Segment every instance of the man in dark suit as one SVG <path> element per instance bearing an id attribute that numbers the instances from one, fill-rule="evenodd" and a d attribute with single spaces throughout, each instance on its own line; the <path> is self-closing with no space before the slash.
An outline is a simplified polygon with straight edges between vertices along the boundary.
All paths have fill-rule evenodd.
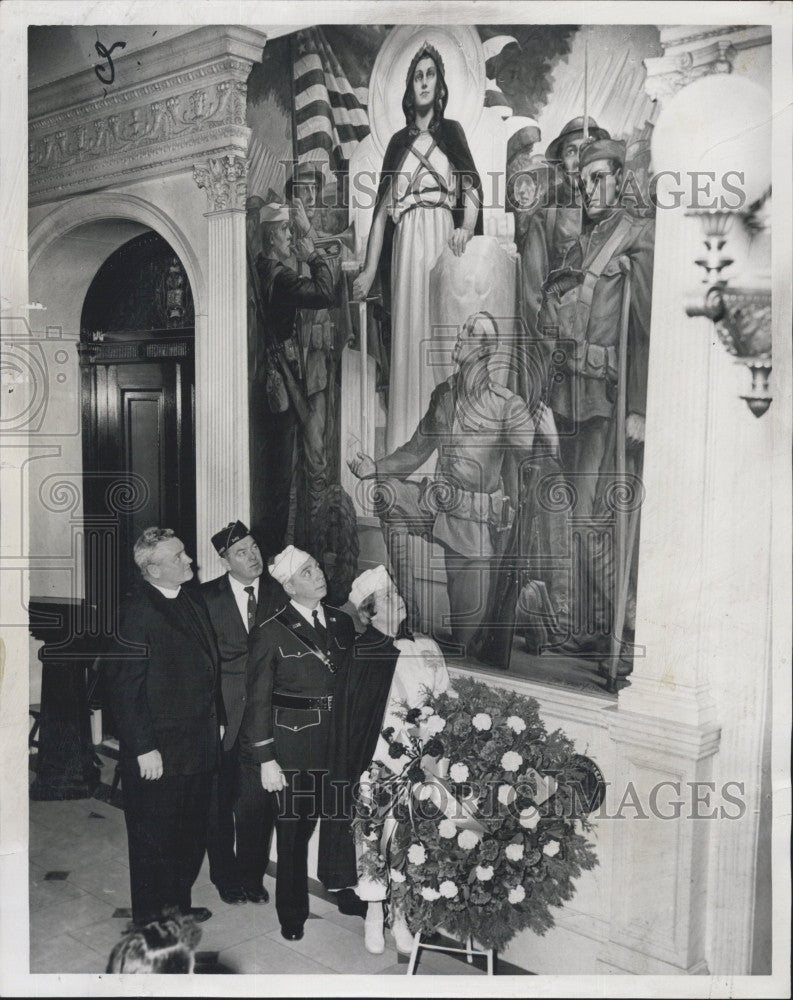
<path id="1" fill-rule="evenodd" d="M 290 545 L 270 562 L 269 571 L 291 599 L 284 609 L 251 632 L 248 665 L 247 701 L 240 736 L 243 756 L 259 764 L 262 784 L 267 791 L 279 793 L 279 808 L 276 820 L 277 854 L 276 903 L 282 934 L 287 940 L 300 940 L 308 913 L 307 853 L 309 839 L 321 810 L 322 773 L 326 771 L 330 715 L 338 676 L 352 654 L 355 632 L 351 618 L 337 609 L 321 603 L 327 589 L 324 574 L 314 558 Z"/>
<path id="2" fill-rule="evenodd" d="M 275 810 L 274 796 L 264 790 L 261 784 L 258 765 L 240 762 L 239 735 L 246 699 L 246 672 L 249 632 L 286 603 L 282 590 L 268 574 L 263 574 L 263 563 L 258 545 L 242 522 L 234 520 L 211 539 L 228 571 L 224 575 L 203 584 L 201 590 L 216 635 L 221 662 L 221 686 L 227 722 L 223 741 L 219 771 L 213 780 L 207 848 L 211 879 L 223 901 L 229 904 L 267 903 L 269 896 L 262 883 L 268 860 Z"/>
<path id="3" fill-rule="evenodd" d="M 218 767 L 220 728 L 224 721 L 219 689 L 219 661 L 214 634 L 203 601 L 188 594 L 182 585 L 193 577 L 192 561 L 171 529 L 147 528 L 135 544 L 133 556 L 143 578 L 135 593 L 122 607 L 119 636 L 130 644 L 130 654 L 114 658 L 106 667 L 107 693 L 118 730 L 125 815 L 127 825 L 133 921 L 141 925 L 160 918 L 166 907 L 174 907 L 202 922 L 211 916 L 209 909 L 191 907 L 191 890 L 200 869 L 206 844 L 208 810 L 212 775 Z"/>

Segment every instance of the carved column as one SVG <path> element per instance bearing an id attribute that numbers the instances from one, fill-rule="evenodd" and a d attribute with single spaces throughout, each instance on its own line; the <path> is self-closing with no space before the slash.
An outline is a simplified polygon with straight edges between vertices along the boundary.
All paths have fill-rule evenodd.
<path id="1" fill-rule="evenodd" d="M 230 520 L 238 518 L 247 523 L 249 518 L 249 467 L 245 211 L 247 162 L 241 155 L 216 156 L 194 167 L 193 176 L 198 186 L 207 192 L 208 258 L 206 336 L 196 340 L 197 558 L 203 579 L 209 579 L 223 570 L 209 538 Z"/>
<path id="2" fill-rule="evenodd" d="M 764 701 L 768 673 L 766 608 L 768 583 L 770 464 L 765 430 L 739 398 L 743 383 L 709 319 L 685 317 L 685 301 L 702 279 L 695 262 L 703 248 L 699 220 L 686 216 L 685 204 L 657 211 L 644 474 L 646 497 L 642 515 L 636 641 L 645 650 L 636 663 L 630 686 L 621 692 L 610 730 L 618 763 L 613 794 L 621 796 L 630 781 L 646 808 L 660 782 L 672 782 L 655 798 L 658 812 L 674 815 L 673 799 L 682 801 L 680 818 L 631 819 L 614 823 L 614 856 L 619 860 L 612 883 L 612 918 L 603 968 L 638 973 L 750 973 L 757 804 Z M 726 85 L 736 53 L 769 39 L 768 28 L 667 29 L 660 32 L 666 55 L 647 61 L 649 96 L 665 101 L 706 74 L 723 74 Z M 742 808 L 724 801 L 723 786 L 730 781 L 743 781 L 744 818 L 731 820 Z M 689 128 L 701 111 L 694 102 L 680 113 L 679 129 Z"/>

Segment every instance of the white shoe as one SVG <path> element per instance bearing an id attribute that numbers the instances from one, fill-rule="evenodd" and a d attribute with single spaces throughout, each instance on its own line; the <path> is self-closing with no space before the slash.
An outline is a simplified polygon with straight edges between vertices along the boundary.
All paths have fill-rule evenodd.
<path id="1" fill-rule="evenodd" d="M 392 919 L 391 930 L 398 952 L 409 955 L 412 951 L 414 942 L 414 936 L 409 929 L 403 916 L 399 915 Z"/>
<path id="2" fill-rule="evenodd" d="M 382 919 L 373 920 L 365 919 L 365 932 L 364 936 L 366 949 L 369 953 L 377 955 L 383 954 L 385 947 L 385 943 Z"/>

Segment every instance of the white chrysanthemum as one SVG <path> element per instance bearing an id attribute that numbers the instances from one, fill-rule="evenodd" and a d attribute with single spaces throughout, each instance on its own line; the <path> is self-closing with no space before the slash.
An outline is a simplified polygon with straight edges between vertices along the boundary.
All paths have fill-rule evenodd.
<path id="1" fill-rule="evenodd" d="M 408 851 L 408 859 L 410 863 L 417 865 L 423 864 L 426 860 L 426 852 L 424 846 L 421 844 L 412 844 Z"/>
<path id="2" fill-rule="evenodd" d="M 424 886 L 421 889 L 421 894 L 424 899 L 430 901 L 434 901 L 440 898 L 441 893 L 437 890 L 430 887 Z"/>
<path id="3" fill-rule="evenodd" d="M 481 731 L 486 731 L 491 729 L 492 725 L 492 719 L 490 715 L 486 713 L 479 713 L 472 718 L 472 725 L 477 729 Z"/>
<path id="4" fill-rule="evenodd" d="M 509 844 L 505 850 L 506 857 L 511 861 L 518 861 L 522 859 L 524 855 L 524 846 L 521 844 Z"/>
<path id="5" fill-rule="evenodd" d="M 560 845 L 558 841 L 552 840 L 545 844 L 543 848 L 543 853 L 549 857 L 554 857 L 560 852 Z"/>
<path id="6" fill-rule="evenodd" d="M 533 806 L 530 807 L 521 811 L 519 817 L 519 824 L 525 829 L 531 830 L 535 829 L 539 821 L 540 817 L 539 811 Z"/>
<path id="7" fill-rule="evenodd" d="M 445 839 L 453 839 L 457 834 L 457 829 L 455 824 L 449 819 L 443 819 L 439 824 L 438 830 L 441 837 Z"/>
<path id="8" fill-rule="evenodd" d="M 476 876 L 479 881 L 488 881 L 493 878 L 494 871 L 493 866 L 489 865 L 482 866 L 481 864 L 476 867 Z"/>
<path id="9" fill-rule="evenodd" d="M 446 725 L 446 720 L 437 715 L 433 715 L 427 720 L 426 725 L 427 732 L 432 736 L 436 735 L 444 729 Z"/>
<path id="10" fill-rule="evenodd" d="M 463 830 L 458 834 L 457 841 L 459 846 L 464 849 L 470 850 L 474 848 L 480 839 L 479 835 L 473 830 Z"/>
<path id="11" fill-rule="evenodd" d="M 526 722 L 521 718 L 513 715 L 507 718 L 506 725 L 517 734 L 522 733 L 526 728 Z"/>
<path id="12" fill-rule="evenodd" d="M 498 794 L 498 801 L 503 805 L 509 805 L 515 798 L 516 793 L 514 787 L 506 784 L 499 785 Z"/>
<path id="13" fill-rule="evenodd" d="M 469 776 L 469 768 L 464 764 L 458 762 L 452 765 L 449 773 L 452 781 L 458 783 L 466 781 Z"/>
<path id="14" fill-rule="evenodd" d="M 425 720 L 436 713 L 431 706 L 425 705 L 421 709 L 420 717 Z"/>
<path id="15" fill-rule="evenodd" d="M 507 751 L 501 758 L 500 764 L 505 771 L 514 772 L 520 767 L 523 762 L 522 756 L 518 753 L 514 751 Z"/>
<path id="16" fill-rule="evenodd" d="M 402 883 L 406 881 L 406 876 L 400 871 L 398 869 L 390 868 L 390 877 L 393 882 L 398 883 Z"/>
<path id="17" fill-rule="evenodd" d="M 440 895 L 450 899 L 456 897 L 458 894 L 458 888 L 456 884 L 450 880 L 444 880 L 439 886 Z"/>
<path id="18" fill-rule="evenodd" d="M 514 905 L 524 901 L 526 893 L 523 886 L 517 886 L 509 891 L 508 898 L 509 903 Z"/>

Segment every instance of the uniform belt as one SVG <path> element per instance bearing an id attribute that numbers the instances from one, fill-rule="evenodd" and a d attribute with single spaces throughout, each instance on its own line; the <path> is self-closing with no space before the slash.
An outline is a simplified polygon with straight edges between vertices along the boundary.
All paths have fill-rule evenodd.
<path id="1" fill-rule="evenodd" d="M 333 699 L 332 695 L 317 697 L 306 697 L 276 693 L 272 694 L 272 706 L 278 707 L 309 710 L 316 709 L 330 710 L 332 707 Z"/>

